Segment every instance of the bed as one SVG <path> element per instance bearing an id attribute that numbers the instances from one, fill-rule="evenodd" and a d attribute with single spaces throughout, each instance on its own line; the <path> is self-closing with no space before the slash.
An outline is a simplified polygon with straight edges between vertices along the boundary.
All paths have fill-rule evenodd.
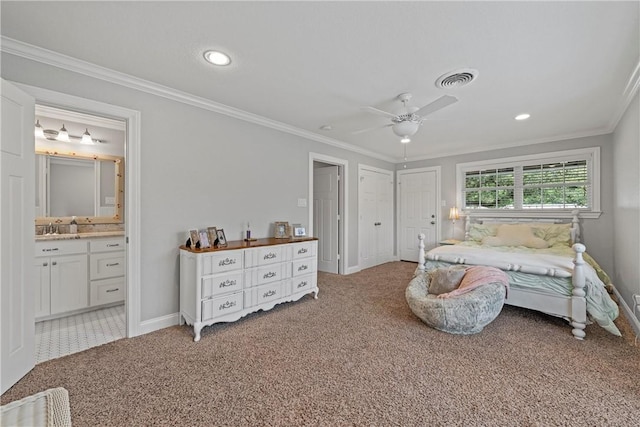
<path id="1" fill-rule="evenodd" d="M 465 240 L 457 244 L 437 247 L 425 253 L 424 234 L 419 235 L 419 256 L 417 273 L 422 274 L 436 268 L 458 264 L 492 266 L 505 271 L 509 278 L 509 289 L 506 304 L 535 310 L 566 319 L 572 327 L 572 335 L 580 341 L 586 337 L 585 326 L 594 321 L 610 333 L 621 336 L 613 321 L 619 316 L 618 306 L 611 298 L 607 290 L 612 287 L 610 279 L 593 258 L 587 254 L 585 245 L 580 243 L 579 211 L 573 211 L 570 220 L 559 218 L 548 218 L 537 220 L 499 218 L 483 218 L 470 214 L 465 215 Z"/>

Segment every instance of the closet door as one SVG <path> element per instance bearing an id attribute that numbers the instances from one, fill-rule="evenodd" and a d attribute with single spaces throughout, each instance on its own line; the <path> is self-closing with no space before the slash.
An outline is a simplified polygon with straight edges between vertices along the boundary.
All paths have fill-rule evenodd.
<path id="1" fill-rule="evenodd" d="M 391 261 L 393 257 L 393 172 L 366 166 L 359 166 L 359 184 L 358 188 L 359 208 L 359 266 L 363 269 Z"/>

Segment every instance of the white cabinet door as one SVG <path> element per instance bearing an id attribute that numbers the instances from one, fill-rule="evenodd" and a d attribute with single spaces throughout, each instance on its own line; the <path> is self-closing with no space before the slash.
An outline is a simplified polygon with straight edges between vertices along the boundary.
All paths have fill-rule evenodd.
<path id="1" fill-rule="evenodd" d="M 37 318 L 50 315 L 50 258 L 36 258 L 35 267 L 35 273 L 36 277 L 34 282 L 35 286 L 35 317 Z"/>
<path id="2" fill-rule="evenodd" d="M 427 250 L 431 249 L 436 246 L 438 225 L 439 226 L 437 195 L 437 174 L 435 170 L 419 170 L 415 171 L 407 170 L 398 172 L 399 204 L 399 259 L 416 262 L 418 258 L 418 234 L 425 233 L 425 246 Z"/>
<path id="3" fill-rule="evenodd" d="M 83 255 L 72 255 L 56 257 L 51 257 L 51 314 L 55 314 L 89 307 L 88 288 L 87 254 Z"/>

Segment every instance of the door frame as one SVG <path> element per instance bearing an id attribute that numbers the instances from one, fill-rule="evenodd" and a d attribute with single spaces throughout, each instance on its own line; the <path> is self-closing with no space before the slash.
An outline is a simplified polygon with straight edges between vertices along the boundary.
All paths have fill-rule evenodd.
<path id="1" fill-rule="evenodd" d="M 38 87 L 12 82 L 16 86 L 35 98 L 35 103 L 69 110 L 73 110 L 126 121 L 125 164 L 125 234 L 127 267 L 126 272 L 126 299 L 125 303 L 126 321 L 126 336 L 130 338 L 142 334 L 141 321 L 141 294 L 140 267 L 141 263 L 140 244 L 141 217 L 140 200 L 140 179 L 141 115 L 139 111 Z"/>
<path id="2" fill-rule="evenodd" d="M 358 188 L 358 267 L 361 271 L 360 253 L 361 255 L 360 249 L 362 245 L 362 235 L 360 213 L 362 200 L 361 199 L 361 191 L 360 191 L 362 171 L 365 170 L 376 173 L 381 173 L 387 175 L 394 181 L 395 177 L 394 171 L 364 164 L 358 164 L 358 180 L 357 184 Z M 397 243 L 393 243 L 392 242 L 391 251 L 391 257 L 389 261 L 398 260 L 398 255 L 396 249 Z M 397 242 L 397 227 L 391 226 L 392 235 L 392 241 Z M 397 196 L 396 193 L 396 186 L 392 184 L 392 206 L 396 201 Z M 393 218 L 396 214 L 392 207 L 391 211 L 392 215 L 391 222 L 397 224 L 397 217 Z"/>
<path id="3" fill-rule="evenodd" d="M 435 172 L 436 174 L 436 224 L 436 240 L 437 242 L 441 240 L 442 221 L 441 220 L 442 215 L 441 184 L 441 166 L 435 166 L 431 167 L 427 167 L 411 169 L 396 170 L 396 192 L 397 196 L 396 201 L 396 236 L 398 236 L 396 240 L 396 253 L 399 260 L 400 254 L 400 246 L 401 226 L 400 222 L 401 214 L 401 201 L 400 180 L 402 175 L 407 175 L 412 173 L 429 172 Z"/>
<path id="4" fill-rule="evenodd" d="M 338 183 L 339 192 L 338 203 L 338 213 L 340 220 L 338 226 L 338 253 L 339 257 L 338 266 L 338 274 L 345 275 L 353 272 L 347 270 L 348 262 L 348 239 L 345 237 L 349 236 L 347 214 L 348 210 L 348 166 L 349 164 L 347 160 L 313 152 L 309 152 L 309 158 L 308 171 L 309 177 L 308 200 L 308 212 L 309 218 L 308 225 L 309 235 L 313 237 L 314 204 L 313 206 L 314 169 L 314 161 L 316 161 L 328 164 L 338 166 L 338 172 L 340 177 Z"/>

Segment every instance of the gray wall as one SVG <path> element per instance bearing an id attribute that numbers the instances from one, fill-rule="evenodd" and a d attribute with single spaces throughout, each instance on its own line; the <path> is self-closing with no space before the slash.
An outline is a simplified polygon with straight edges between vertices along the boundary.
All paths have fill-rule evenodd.
<path id="1" fill-rule="evenodd" d="M 9 80 L 141 111 L 141 163 L 140 167 L 141 195 L 141 320 L 145 321 L 177 312 L 179 308 L 178 246 L 186 241 L 188 228 L 214 226 L 224 228 L 228 240 L 240 239 L 247 221 L 251 222 L 253 235 L 262 238 L 273 234 L 272 225 L 274 221 L 308 224 L 308 208 L 297 208 L 297 198 L 308 198 L 309 151 L 347 160 L 349 164 L 348 267 L 358 266 L 357 212 L 357 163 L 393 170 L 395 165 L 383 161 L 183 104 L 145 93 L 7 54 L 2 52 L 2 78 Z"/>
<path id="2" fill-rule="evenodd" d="M 582 219 L 582 239 L 587 248 L 587 252 L 594 257 L 605 270 L 613 276 L 614 269 L 613 254 L 613 187 L 613 159 L 612 134 L 581 138 L 489 151 L 411 162 L 407 163 L 407 169 L 440 165 L 442 169 L 442 199 L 446 201 L 446 206 L 441 208 L 442 236 L 451 236 L 451 223 L 448 219 L 448 209 L 456 203 L 456 165 L 460 163 L 540 153 L 591 147 L 601 147 L 601 206 L 602 214 L 599 219 Z M 457 222 L 456 227 L 456 236 L 462 238 L 462 226 Z M 395 167 L 399 170 L 403 168 L 401 163 Z"/>
<path id="3" fill-rule="evenodd" d="M 639 96 L 637 93 L 618 124 L 613 135 L 613 165 L 614 172 L 613 177 L 614 185 L 612 209 L 614 213 L 614 251 L 615 275 L 613 279 L 615 285 L 632 312 L 634 303 L 631 295 L 640 294 L 640 105 Z M 640 321 L 640 313 L 636 312 L 636 316 Z"/>

